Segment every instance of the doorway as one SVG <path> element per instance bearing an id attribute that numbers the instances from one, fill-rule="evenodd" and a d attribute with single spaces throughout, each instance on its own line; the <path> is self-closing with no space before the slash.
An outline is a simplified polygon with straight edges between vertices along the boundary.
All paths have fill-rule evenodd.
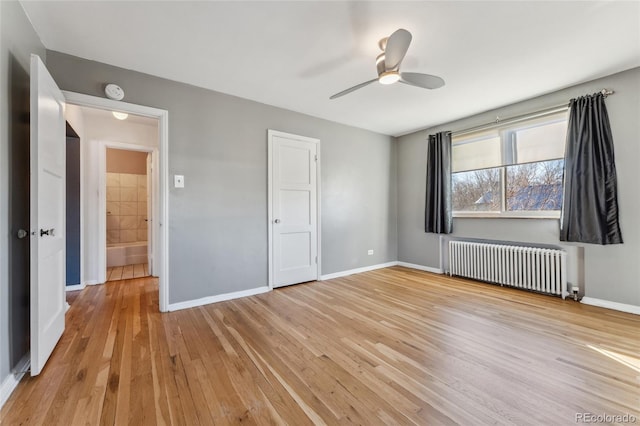
<path id="1" fill-rule="evenodd" d="M 133 132 L 131 137 L 124 138 L 113 126 L 92 126 L 90 120 L 85 120 L 85 137 L 86 143 L 82 145 L 82 185 L 87 189 L 82 191 L 83 246 L 82 251 L 84 257 L 82 274 L 83 280 L 82 286 L 107 282 L 107 181 L 106 148 L 130 151 L 143 152 L 146 157 L 148 198 L 147 204 L 147 215 L 139 215 L 136 207 L 136 219 L 140 216 L 148 220 L 146 254 L 139 247 L 134 255 L 147 263 L 147 269 L 142 271 L 158 277 L 159 299 L 159 308 L 162 313 L 168 311 L 168 265 L 166 261 L 168 249 L 168 229 L 162 226 L 168 216 L 168 111 L 71 92 L 63 91 L 68 105 L 82 109 L 86 108 L 112 116 L 128 117 L 123 122 L 143 124 L 145 120 L 153 122 L 152 137 L 154 143 L 144 142 L 151 140 L 140 137 L 148 132 L 138 125 L 138 131 Z M 133 238 L 130 231 L 125 239 Z M 137 237 L 139 228 L 135 228 L 135 232 Z"/>
<path id="2" fill-rule="evenodd" d="M 151 172 L 152 152 L 141 150 L 118 149 L 106 147 L 106 176 L 102 178 L 106 183 L 105 197 L 106 213 L 106 281 L 115 281 L 152 276 L 153 245 L 148 243 L 153 232 L 151 225 L 152 221 L 153 189 Z"/>

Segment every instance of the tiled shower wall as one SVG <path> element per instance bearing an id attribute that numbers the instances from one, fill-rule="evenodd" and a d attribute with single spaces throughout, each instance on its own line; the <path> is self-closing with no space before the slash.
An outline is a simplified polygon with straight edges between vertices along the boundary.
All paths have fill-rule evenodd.
<path id="1" fill-rule="evenodd" d="M 147 241 L 147 175 L 116 173 L 107 173 L 107 244 L 139 242 Z"/>

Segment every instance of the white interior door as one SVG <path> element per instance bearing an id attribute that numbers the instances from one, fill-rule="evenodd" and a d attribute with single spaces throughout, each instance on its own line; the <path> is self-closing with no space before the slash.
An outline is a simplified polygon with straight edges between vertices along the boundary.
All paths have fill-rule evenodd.
<path id="1" fill-rule="evenodd" d="M 31 249 L 30 259 L 31 269 L 30 286 L 31 292 L 30 313 L 31 343 L 30 355 L 32 376 L 38 375 L 41 371 L 64 331 L 66 306 L 65 295 L 65 140 L 64 97 L 39 57 L 32 54 L 30 67 L 31 89 L 31 122 L 30 207 Z"/>
<path id="2" fill-rule="evenodd" d="M 318 221 L 317 196 L 318 192 L 317 177 L 317 158 L 318 140 L 276 132 L 270 132 L 269 137 L 270 161 L 270 186 L 271 206 L 270 223 L 272 240 L 271 252 L 272 286 L 277 287 L 314 280 L 318 279 Z"/>

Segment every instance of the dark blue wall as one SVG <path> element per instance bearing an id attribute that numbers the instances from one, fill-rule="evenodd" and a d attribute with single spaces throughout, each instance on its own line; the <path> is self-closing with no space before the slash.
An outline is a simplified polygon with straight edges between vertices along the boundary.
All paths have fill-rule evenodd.
<path id="1" fill-rule="evenodd" d="M 67 122 L 66 165 L 66 285 L 76 285 L 81 283 L 80 270 L 80 259 L 81 255 L 80 250 L 80 138 Z"/>

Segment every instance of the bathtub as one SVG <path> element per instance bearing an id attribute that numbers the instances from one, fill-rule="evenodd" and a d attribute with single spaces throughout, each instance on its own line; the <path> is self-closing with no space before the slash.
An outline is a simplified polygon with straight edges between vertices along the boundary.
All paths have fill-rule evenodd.
<path id="1" fill-rule="evenodd" d="M 132 264 L 148 263 L 147 241 L 141 241 L 143 242 L 120 243 L 108 244 L 106 252 L 107 260 L 107 267 L 114 267 Z"/>

